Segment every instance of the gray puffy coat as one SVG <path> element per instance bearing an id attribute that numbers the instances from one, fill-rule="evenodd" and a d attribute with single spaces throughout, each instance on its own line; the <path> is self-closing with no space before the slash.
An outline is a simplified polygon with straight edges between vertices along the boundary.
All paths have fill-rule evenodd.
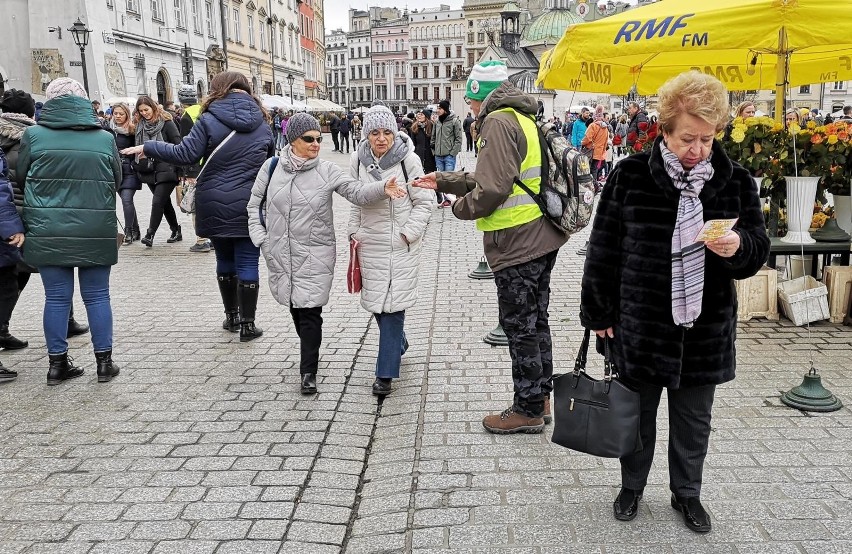
<path id="1" fill-rule="evenodd" d="M 282 305 L 303 308 L 324 306 L 328 302 L 333 278 L 336 259 L 336 246 L 332 207 L 332 193 L 336 192 L 355 204 L 369 204 L 385 197 L 384 182 L 362 183 L 348 176 L 334 163 L 317 158 L 310 160 L 299 170 L 294 169 L 289 158 L 290 146 L 283 151 L 270 183 L 268 176 L 270 161 L 264 163 L 257 175 L 247 207 L 249 232 L 252 242 L 262 250 L 269 272 L 269 284 L 273 297 Z M 268 185 L 265 228 L 260 222 L 259 207 Z"/>
<path id="2" fill-rule="evenodd" d="M 365 206 L 353 206 L 350 212 L 349 231 L 360 243 L 359 255 L 362 281 L 361 304 L 370 313 L 391 313 L 401 311 L 413 306 L 417 295 L 417 278 L 422 240 L 432 212 L 437 203 L 434 191 L 409 186 L 405 197 L 394 200 L 385 198 Z M 414 152 L 413 144 L 405 133 L 397 133 L 408 144 L 408 152 L 404 160 L 409 180 L 424 175 L 420 159 Z M 406 182 L 400 163 L 382 172 L 381 177 L 384 181 L 396 175 L 399 185 Z M 367 176 L 367 168 L 360 164 L 357 152 L 351 155 L 351 176 Z M 406 235 L 409 245 L 402 239 L 401 234 Z"/>

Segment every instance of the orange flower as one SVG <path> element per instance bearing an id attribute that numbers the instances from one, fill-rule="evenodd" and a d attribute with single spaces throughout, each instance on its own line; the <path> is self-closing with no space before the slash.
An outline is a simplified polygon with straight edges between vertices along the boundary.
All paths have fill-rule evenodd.
<path id="1" fill-rule="evenodd" d="M 847 141 L 849 138 L 849 134 L 845 131 L 840 131 L 837 136 L 840 141 Z"/>
<path id="2" fill-rule="evenodd" d="M 823 143 L 825 139 L 823 135 L 819 134 L 815 134 L 811 137 L 810 142 L 814 144 L 819 144 Z"/>

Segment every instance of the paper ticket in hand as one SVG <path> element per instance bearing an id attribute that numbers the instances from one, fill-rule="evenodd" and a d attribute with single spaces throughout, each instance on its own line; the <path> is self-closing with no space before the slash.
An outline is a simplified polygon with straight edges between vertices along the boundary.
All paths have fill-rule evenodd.
<path id="1" fill-rule="evenodd" d="M 729 231 L 730 231 L 738 220 L 738 218 L 734 218 L 732 219 L 715 219 L 706 221 L 701 230 L 694 240 L 694 242 L 703 242 L 712 241 L 721 238 Z"/>

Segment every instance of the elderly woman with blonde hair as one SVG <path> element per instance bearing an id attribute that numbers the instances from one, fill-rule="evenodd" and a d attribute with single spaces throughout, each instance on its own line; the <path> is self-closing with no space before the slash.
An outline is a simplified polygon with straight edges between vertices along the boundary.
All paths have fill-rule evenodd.
<path id="1" fill-rule="evenodd" d="M 603 190 L 588 247 L 581 293 L 581 323 L 610 344 L 612 356 L 623 380 L 640 394 L 640 433 L 644 449 L 621 458 L 621 490 L 613 505 L 615 519 L 626 521 L 636 518 L 654 456 L 657 411 L 663 390 L 667 388 L 669 425 L 668 456 L 672 507 L 682 514 L 687 528 L 703 534 L 711 530 L 710 518 L 700 502 L 703 467 L 709 443 L 711 415 L 716 386 L 735 378 L 736 298 L 733 280 L 753 276 L 768 257 L 769 245 L 757 192 L 747 171 L 729 159 L 714 136 L 726 126 L 729 110 L 726 89 L 718 79 L 693 70 L 673 78 L 659 90 L 660 134 L 649 153 L 638 153 L 620 161 Z M 705 221 L 736 218 L 733 229 L 712 240 L 697 241 Z"/>

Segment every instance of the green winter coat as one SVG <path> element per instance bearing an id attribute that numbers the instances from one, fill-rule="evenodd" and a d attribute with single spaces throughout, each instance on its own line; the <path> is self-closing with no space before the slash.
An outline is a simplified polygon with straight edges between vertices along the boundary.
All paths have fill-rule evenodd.
<path id="1" fill-rule="evenodd" d="M 113 137 L 101 128 L 87 99 L 66 95 L 47 101 L 41 113 L 39 125 L 28 128 L 22 136 L 16 178 L 24 190 L 24 205 L 22 217 L 25 226 L 26 242 L 24 249 L 25 263 L 35 266 L 89 267 L 117 264 L 117 227 L 115 194 L 122 177 L 120 160 Z"/>

